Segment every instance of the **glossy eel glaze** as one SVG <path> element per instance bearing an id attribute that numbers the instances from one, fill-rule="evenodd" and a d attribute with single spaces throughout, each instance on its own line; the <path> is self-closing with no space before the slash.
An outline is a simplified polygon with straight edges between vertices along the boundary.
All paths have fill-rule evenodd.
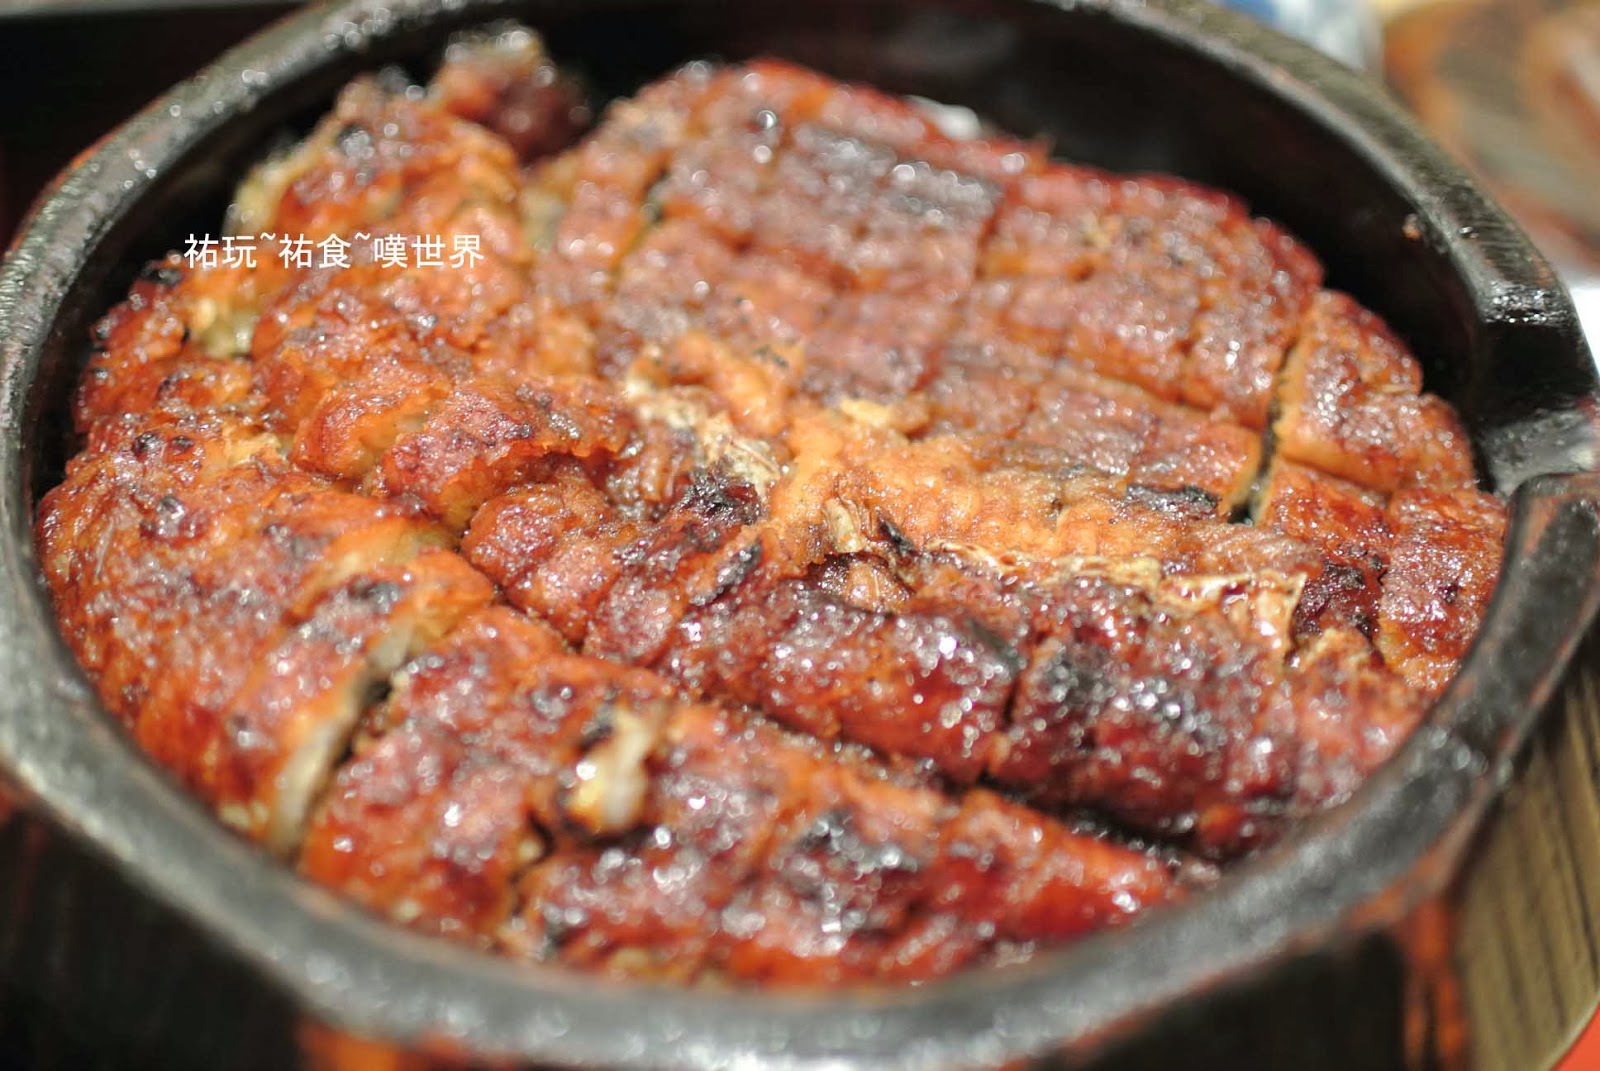
<path id="1" fill-rule="evenodd" d="M 688 67 L 609 107 L 587 134 L 578 96 L 529 34 L 458 44 L 425 90 L 384 75 L 352 84 L 303 144 L 262 164 L 241 186 L 223 233 L 265 236 L 252 264 L 170 255 L 100 322 L 74 409 L 84 448 L 40 508 L 36 538 L 63 631 L 111 710 L 149 753 L 233 826 L 320 881 L 407 925 L 510 955 L 632 976 L 790 985 L 930 979 L 970 965 L 1013 961 L 1196 891 L 1309 813 L 1344 800 L 1420 720 L 1469 645 L 1498 573 L 1504 506 L 1477 490 L 1467 435 L 1387 327 L 1344 295 L 1325 290 L 1313 255 L 1230 196 L 1167 177 L 1121 177 L 1051 160 L 1039 143 L 947 136 L 918 106 L 779 63 Z M 477 254 L 430 266 L 384 258 L 374 240 L 425 236 Z M 348 265 L 296 264 L 290 238 L 348 240 Z"/>

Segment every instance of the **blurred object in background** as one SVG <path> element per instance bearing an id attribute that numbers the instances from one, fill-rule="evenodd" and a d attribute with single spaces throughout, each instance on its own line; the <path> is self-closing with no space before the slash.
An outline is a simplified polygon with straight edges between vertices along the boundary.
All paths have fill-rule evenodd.
<path id="1" fill-rule="evenodd" d="M 1350 66 L 1369 71 L 1376 70 L 1379 56 L 1379 20 L 1372 6 L 1365 0 L 1219 0 L 1225 5 L 1250 15 L 1289 35 L 1304 41 Z"/>
<path id="2" fill-rule="evenodd" d="M 1396 14 L 1385 32 L 1385 70 L 1392 85 L 1437 138 L 1481 176 L 1561 271 L 1571 288 L 1593 348 L 1600 348 L 1600 0 L 1447 0 L 1410 6 Z"/>
<path id="3" fill-rule="evenodd" d="M 1391 85 L 1440 141 L 1480 176 L 1558 268 L 1572 292 L 1592 348 L 1600 354 L 1600 0 L 1378 0 L 1386 19 L 1384 68 Z M 1600 1066 L 1600 1018 L 1595 1018 L 1556 1071 L 1591 1071 Z"/>

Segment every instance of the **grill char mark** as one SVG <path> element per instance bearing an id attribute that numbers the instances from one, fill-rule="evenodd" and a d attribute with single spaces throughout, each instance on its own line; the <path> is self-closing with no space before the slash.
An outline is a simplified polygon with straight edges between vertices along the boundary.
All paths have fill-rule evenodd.
<path id="1" fill-rule="evenodd" d="M 472 943 L 509 945 L 529 955 L 628 974 L 689 979 L 720 970 L 769 981 L 924 977 L 989 954 L 999 943 L 1064 937 L 1126 919 L 1137 906 L 1179 896 L 1170 865 L 1070 832 L 1054 822 L 984 793 L 955 803 L 933 788 L 893 776 L 863 754 L 838 755 L 737 713 L 682 703 L 660 677 L 563 652 L 556 637 L 501 609 L 477 617 L 412 669 L 386 707 L 381 729 L 342 770 L 314 820 L 299 862 L 303 870 L 376 908 Z M 618 779 L 602 791 L 625 797 L 624 818 L 597 835 L 577 814 L 582 787 L 606 776 Z M 647 737 L 626 768 L 605 771 L 595 757 L 627 731 Z M 931 931 L 952 933 L 918 959 L 905 954 Z M 775 919 L 779 903 L 790 907 L 782 925 L 751 927 L 752 918 Z"/>

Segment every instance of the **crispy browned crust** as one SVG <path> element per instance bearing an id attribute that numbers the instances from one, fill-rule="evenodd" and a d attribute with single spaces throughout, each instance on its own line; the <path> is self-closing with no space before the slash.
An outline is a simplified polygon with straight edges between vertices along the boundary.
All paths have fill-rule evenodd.
<path id="1" fill-rule="evenodd" d="M 1259 505 L 1256 521 L 1316 547 L 1327 555 L 1328 564 L 1308 586 L 1295 613 L 1302 632 L 1318 631 L 1330 624 L 1347 623 L 1370 635 L 1375 627 L 1383 577 L 1387 569 L 1393 541 L 1382 494 L 1278 456 L 1272 463 Z"/>
<path id="2" fill-rule="evenodd" d="M 560 641 L 514 613 L 496 609 L 474 619 L 405 676 L 372 740 L 341 770 L 311 825 L 301 856 L 301 869 L 381 910 L 460 939 L 621 973 L 688 978 L 728 973 L 767 981 L 814 982 L 852 978 L 921 979 L 992 954 L 998 945 L 1057 940 L 1130 918 L 1139 907 L 1178 895 L 1170 865 L 1066 829 L 1046 818 L 981 792 L 957 803 L 932 787 L 892 777 L 862 755 L 841 755 L 746 716 L 682 701 L 661 677 L 562 652 Z M 908 953 L 931 930 L 942 935 L 937 946 Z"/>
<path id="3" fill-rule="evenodd" d="M 1382 322 L 1322 284 L 1312 255 L 1229 196 L 1166 177 L 1123 177 L 1049 161 L 1038 143 L 948 138 L 913 104 L 778 63 L 688 68 L 611 107 L 593 132 L 564 152 L 582 108 L 532 38 L 515 34 L 454 52 L 427 92 L 357 82 L 302 146 L 258 170 L 240 191 L 230 225 L 247 234 L 477 237 L 482 258 L 447 268 L 384 266 L 358 241 L 348 267 L 288 268 L 268 240 L 254 268 L 155 263 L 101 323 L 73 412 L 85 446 L 39 508 L 37 546 L 65 636 L 134 738 L 237 829 L 295 860 L 303 872 L 408 925 L 519 956 L 650 978 L 800 984 L 928 979 L 974 963 L 1011 961 L 1174 899 L 1195 876 L 1277 838 L 1292 820 L 1347 797 L 1405 738 L 1466 652 L 1497 576 L 1504 508 L 1475 489 L 1465 432 Z"/>
<path id="4" fill-rule="evenodd" d="M 1377 645 L 1388 663 L 1420 693 L 1431 698 L 1443 690 L 1474 637 L 1498 577 L 1501 547 L 1506 520 L 1502 502 L 1477 491 L 1414 490 L 1398 493 L 1389 504 L 1387 521 L 1395 536 L 1379 609 Z"/>
<path id="5" fill-rule="evenodd" d="M 1454 412 L 1441 399 L 1420 393 L 1421 371 L 1417 363 L 1378 318 L 1343 294 L 1323 293 L 1314 304 L 1287 365 L 1279 401 L 1281 414 L 1275 426 L 1280 454 L 1385 493 L 1412 487 L 1467 488 L 1475 483 L 1469 442 Z"/>

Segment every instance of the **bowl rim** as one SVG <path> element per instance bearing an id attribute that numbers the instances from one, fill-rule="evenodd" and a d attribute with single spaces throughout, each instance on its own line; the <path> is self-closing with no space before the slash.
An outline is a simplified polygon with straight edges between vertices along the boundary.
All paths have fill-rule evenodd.
<path id="1" fill-rule="evenodd" d="M 385 924 L 228 834 L 141 755 L 106 714 L 58 633 L 33 552 L 24 442 L 38 365 L 87 262 L 125 212 L 195 145 L 272 91 L 420 30 L 476 24 L 541 6 L 529 0 L 337 0 L 291 14 L 160 98 L 72 164 L 32 209 L 0 270 L 0 592 L 0 769 L 41 811 L 249 964 L 304 1012 L 343 1030 L 408 1046 L 459 1048 L 490 1057 L 611 1066 L 914 1067 L 989 1065 L 1119 1035 L 1169 1003 L 1253 975 L 1291 951 L 1390 925 L 1439 888 L 1470 838 L 1600 600 L 1600 484 L 1590 470 L 1569 476 L 1535 474 L 1517 494 L 1506 569 L 1474 650 L 1423 728 L 1352 800 L 1230 877 L 1227 892 L 1158 912 L 1122 932 L 1094 937 L 1015 969 L 968 973 L 915 989 L 786 994 L 681 991 L 660 985 L 616 983 L 503 961 Z M 1242 17 L 1196 0 L 1003 0 L 1008 9 L 1119 22 L 1218 66 L 1291 104 L 1329 136 L 1344 139 L 1419 210 L 1426 239 L 1445 243 L 1481 317 L 1503 325 L 1541 325 L 1581 348 L 1570 298 L 1524 237 L 1380 90 L 1349 69 Z"/>

